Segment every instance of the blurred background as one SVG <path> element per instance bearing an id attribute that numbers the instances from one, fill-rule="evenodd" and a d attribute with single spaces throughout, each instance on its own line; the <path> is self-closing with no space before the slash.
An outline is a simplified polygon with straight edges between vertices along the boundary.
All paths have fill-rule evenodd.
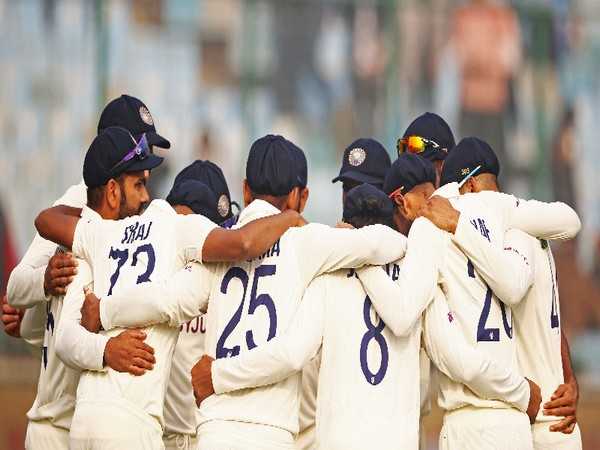
<path id="1" fill-rule="evenodd" d="M 143 99 L 152 113 L 159 133 L 171 140 L 172 148 L 164 153 L 166 164 L 153 175 L 152 194 L 158 198 L 166 193 L 176 172 L 194 159 L 211 159 L 223 167 L 235 200 L 240 200 L 246 155 L 252 140 L 268 132 L 282 133 L 308 153 L 310 196 L 307 219 L 332 224 L 341 216 L 341 186 L 332 184 L 344 148 L 357 137 L 375 137 L 395 156 L 395 142 L 414 117 L 428 110 L 438 113 L 450 123 L 457 138 L 474 134 L 488 141 L 501 157 L 503 189 L 524 197 L 564 201 L 577 208 L 584 226 L 576 241 L 554 247 L 560 281 L 562 324 L 569 339 L 581 391 L 579 420 L 586 449 L 600 448 L 600 281 L 600 160 L 597 148 L 600 137 L 600 2 L 594 0 L 455 1 L 451 0 L 27 0 L 0 0 L 0 241 L 0 293 L 5 291 L 7 277 L 34 235 L 33 220 L 38 211 L 54 202 L 68 186 L 80 181 L 83 157 L 95 133 L 100 111 L 109 100 L 125 92 Z M 26 424 L 25 413 L 33 401 L 39 365 L 36 351 L 0 332 L 0 449 L 22 449 Z M 426 422 L 429 449 L 436 449 L 441 414 L 435 409 Z"/>

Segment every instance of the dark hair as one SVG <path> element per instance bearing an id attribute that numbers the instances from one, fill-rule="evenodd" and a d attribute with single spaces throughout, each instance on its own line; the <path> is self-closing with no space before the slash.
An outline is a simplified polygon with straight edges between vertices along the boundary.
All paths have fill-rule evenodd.
<path id="1" fill-rule="evenodd" d="M 87 206 L 92 209 L 96 210 L 100 207 L 105 190 L 106 184 L 92 188 L 88 187 L 87 190 Z M 121 189 L 124 194 L 124 181 L 125 173 L 124 173 L 113 179 L 119 183 Z M 123 204 L 124 195 L 121 201 Z"/>

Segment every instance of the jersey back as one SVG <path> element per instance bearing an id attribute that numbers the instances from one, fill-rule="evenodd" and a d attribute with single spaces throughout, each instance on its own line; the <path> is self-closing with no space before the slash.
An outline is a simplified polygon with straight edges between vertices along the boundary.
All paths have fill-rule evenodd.
<path id="1" fill-rule="evenodd" d="M 335 273 L 321 276 L 326 279 L 325 318 L 318 386 L 316 426 L 317 444 L 320 449 L 359 449 L 370 448 L 389 449 L 398 448 L 399 442 L 404 449 L 418 449 L 418 438 L 420 401 L 419 356 L 421 325 L 419 320 L 408 337 L 395 337 L 377 315 L 360 282 L 352 270 L 342 270 Z M 398 278 L 400 267 L 398 263 L 387 265 L 388 273 L 394 280 Z"/>

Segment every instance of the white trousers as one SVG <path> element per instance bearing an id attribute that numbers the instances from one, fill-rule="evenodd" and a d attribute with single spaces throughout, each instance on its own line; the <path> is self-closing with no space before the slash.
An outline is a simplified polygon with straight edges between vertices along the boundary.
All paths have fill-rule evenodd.
<path id="1" fill-rule="evenodd" d="M 532 429 L 534 449 L 537 450 L 582 450 L 582 442 L 579 428 L 577 424 L 572 434 L 565 434 L 558 432 L 551 432 L 549 428 L 554 422 L 541 422 L 533 425 Z"/>
<path id="2" fill-rule="evenodd" d="M 187 434 L 170 434 L 168 435 L 163 435 L 163 441 L 165 450 L 196 450 L 197 446 L 197 437 Z"/>
<path id="3" fill-rule="evenodd" d="M 70 450 L 164 450 L 160 426 L 154 424 L 152 418 L 140 417 L 140 415 L 118 405 L 87 401 L 77 403 L 71 427 L 70 438 Z"/>
<path id="4" fill-rule="evenodd" d="M 202 424 L 198 429 L 197 437 L 198 439 L 198 450 L 294 450 L 294 438 L 291 432 L 276 427 L 242 422 L 212 420 Z"/>
<path id="5" fill-rule="evenodd" d="M 29 421 L 27 428 L 25 443 L 25 450 L 69 450 L 69 431 L 63 428 L 56 427 L 47 420 L 42 421 Z"/>
<path id="6" fill-rule="evenodd" d="M 446 413 L 439 440 L 439 450 L 533 450 L 531 427 L 527 415 L 515 409 L 501 409 L 465 407 Z"/>

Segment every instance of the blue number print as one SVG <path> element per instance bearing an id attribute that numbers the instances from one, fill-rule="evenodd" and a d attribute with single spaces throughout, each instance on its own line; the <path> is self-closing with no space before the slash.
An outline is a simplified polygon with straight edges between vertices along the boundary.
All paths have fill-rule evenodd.
<path id="1" fill-rule="evenodd" d="M 377 325 L 373 324 L 370 317 L 371 301 L 368 295 L 365 299 L 363 307 L 363 316 L 367 331 L 361 340 L 360 353 L 360 358 L 361 368 L 365 377 L 366 381 L 372 385 L 378 385 L 383 379 L 387 371 L 389 357 L 389 353 L 387 343 L 384 337 L 381 333 L 385 327 L 385 324 L 381 318 Z M 378 343 L 381 353 L 381 363 L 376 373 L 372 373 L 368 365 L 367 356 L 368 343 L 373 339 Z"/>
<path id="2" fill-rule="evenodd" d="M 249 276 L 244 270 L 238 267 L 232 267 L 224 276 L 221 286 L 221 293 L 226 294 L 229 282 L 234 278 L 238 278 L 242 283 L 244 289 L 242 298 L 239 306 L 225 327 L 222 334 L 217 343 L 215 355 L 217 359 L 226 357 L 237 356 L 240 352 L 240 345 L 236 345 L 231 348 L 225 347 L 225 342 L 239 323 L 241 319 L 249 281 Z M 277 317 L 275 305 L 271 296 L 265 293 L 257 295 L 259 279 L 263 277 L 272 276 L 276 274 L 276 265 L 261 265 L 255 269 L 250 296 L 249 304 L 248 315 L 252 315 L 259 306 L 264 306 L 269 314 L 269 328 L 267 340 L 271 339 L 275 336 L 277 327 Z M 249 350 L 256 347 L 252 330 L 247 330 L 245 334 L 246 345 Z"/>
<path id="3" fill-rule="evenodd" d="M 478 322 L 477 333 L 477 342 L 496 342 L 500 340 L 500 332 L 499 328 L 487 328 L 486 325 L 490 312 L 493 292 L 490 288 L 486 286 L 487 288 L 483 309 Z M 508 337 L 512 339 L 512 314 L 510 317 L 510 324 L 507 316 L 507 312 L 504 303 L 500 302 L 500 306 L 504 329 Z M 470 259 L 467 263 L 467 268 L 468 276 L 475 279 L 475 269 Z"/>
<path id="4" fill-rule="evenodd" d="M 259 306 L 263 306 L 267 309 L 269 316 L 269 329 L 267 341 L 271 339 L 275 336 L 277 325 L 277 316 L 274 303 L 270 295 L 265 293 L 257 296 L 258 281 L 262 277 L 275 275 L 276 271 L 276 265 L 260 265 L 255 271 L 251 292 L 248 314 L 252 315 Z M 252 331 L 248 330 L 246 333 L 246 342 L 249 350 L 256 347 Z"/>
<path id="5" fill-rule="evenodd" d="M 248 282 L 248 276 L 244 270 L 238 267 L 233 267 L 228 270 L 223 279 L 221 285 L 221 293 L 226 294 L 229 283 L 232 279 L 236 278 L 241 281 L 243 288 L 243 295 L 239 306 L 230 320 L 225 327 L 223 333 L 217 342 L 216 351 L 216 359 L 232 356 L 237 356 L 240 351 L 240 345 L 235 345 L 234 347 L 230 348 L 225 347 L 225 341 L 233 331 L 239 322 L 241 318 Z"/>
<path id="6" fill-rule="evenodd" d="M 138 256 L 141 253 L 146 253 L 148 257 L 147 268 L 143 274 L 139 275 L 135 284 L 139 284 L 144 282 L 151 281 L 150 276 L 154 270 L 156 261 L 155 254 L 152 244 L 144 244 L 137 248 L 132 257 L 132 266 L 137 266 Z"/>
<path id="7" fill-rule="evenodd" d="M 107 295 L 112 295 L 113 288 L 117 281 L 120 274 L 121 267 L 126 263 L 129 254 L 128 249 L 121 250 L 117 249 L 113 249 L 112 246 L 109 254 L 109 258 L 117 260 L 117 267 L 115 271 L 110 278 L 110 287 Z"/>
<path id="8" fill-rule="evenodd" d="M 143 244 L 136 249 L 133 254 L 131 266 L 134 267 L 138 264 L 138 256 L 142 253 L 146 253 L 148 257 L 148 260 L 145 272 L 137 277 L 136 285 L 150 280 L 150 277 L 154 270 L 156 261 L 155 252 L 152 244 Z M 110 287 L 107 295 L 111 295 L 114 287 L 119 277 L 121 268 L 125 265 L 129 257 L 129 250 L 127 249 L 122 250 L 111 248 L 109 254 L 109 258 L 117 260 L 117 268 L 110 278 Z"/>
<path id="9" fill-rule="evenodd" d="M 54 330 L 55 326 L 55 322 L 53 314 L 51 310 L 51 301 L 46 304 L 47 318 L 45 327 L 46 331 L 53 335 Z M 45 344 L 42 348 L 42 358 L 44 369 L 47 367 L 48 359 L 48 348 Z"/>

